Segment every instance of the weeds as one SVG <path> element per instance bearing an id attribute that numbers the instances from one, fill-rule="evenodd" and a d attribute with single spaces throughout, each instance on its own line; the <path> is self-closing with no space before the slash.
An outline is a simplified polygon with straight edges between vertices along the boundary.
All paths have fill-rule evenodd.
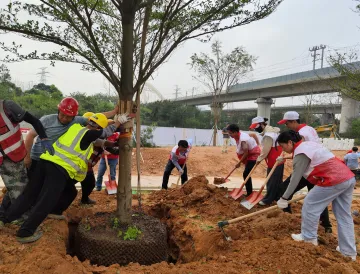
<path id="1" fill-rule="evenodd" d="M 128 227 L 127 231 L 126 231 L 123 239 L 126 240 L 136 240 L 140 235 L 142 233 L 140 229 L 139 229 L 135 226 L 132 226 Z"/>

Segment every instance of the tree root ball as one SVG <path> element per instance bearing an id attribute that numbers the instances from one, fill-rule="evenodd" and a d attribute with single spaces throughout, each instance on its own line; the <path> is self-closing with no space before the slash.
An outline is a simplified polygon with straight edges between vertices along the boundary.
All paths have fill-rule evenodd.
<path id="1" fill-rule="evenodd" d="M 78 227 L 75 239 L 75 253 L 81 261 L 88 259 L 93 264 L 108 266 L 113 264 L 126 265 L 132 262 L 144 265 L 149 265 L 163 261 L 167 261 L 168 257 L 167 236 L 166 226 L 157 219 L 148 215 L 140 214 L 133 214 L 131 227 L 135 227 L 141 231 L 138 238 L 131 240 L 125 240 L 125 232 L 128 226 L 119 224 L 115 226 L 111 221 L 114 217 L 113 213 L 99 213 L 90 220 L 83 220 Z"/>

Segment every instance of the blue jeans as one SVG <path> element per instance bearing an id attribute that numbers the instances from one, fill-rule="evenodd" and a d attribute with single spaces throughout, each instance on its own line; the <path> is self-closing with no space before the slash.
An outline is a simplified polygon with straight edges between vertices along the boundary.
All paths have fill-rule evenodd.
<path id="1" fill-rule="evenodd" d="M 98 173 L 96 183 L 96 187 L 97 189 L 101 189 L 102 185 L 103 177 L 106 171 L 106 163 L 104 158 L 101 158 L 98 169 Z M 118 163 L 118 159 L 108 159 L 108 162 L 110 170 L 110 174 L 111 180 L 116 180 L 116 168 Z"/>
<path id="2" fill-rule="evenodd" d="M 308 194 L 305 199 L 302 209 L 302 215 L 301 234 L 305 240 L 317 239 L 318 224 L 320 215 L 327 206 L 332 203 L 333 212 L 336 218 L 338 226 L 338 240 L 341 253 L 346 256 L 356 256 L 357 254 L 355 242 L 354 227 L 353 219 L 351 213 L 352 194 L 356 182 L 354 177 L 350 179 L 334 186 L 324 187 L 315 186 Z"/>

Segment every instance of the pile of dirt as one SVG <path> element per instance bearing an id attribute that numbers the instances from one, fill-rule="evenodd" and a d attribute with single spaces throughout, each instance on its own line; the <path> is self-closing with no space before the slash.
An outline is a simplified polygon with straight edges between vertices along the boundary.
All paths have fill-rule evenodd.
<path id="1" fill-rule="evenodd" d="M 300 233 L 301 215 L 301 202 L 293 206 L 293 214 L 284 213 L 279 210 L 260 215 L 225 227 L 225 232 L 232 238 L 231 242 L 226 241 L 217 226 L 218 222 L 247 214 L 263 208 L 258 205 L 249 211 L 229 197 L 226 188 L 219 188 L 209 183 L 203 175 L 190 179 L 182 188 L 157 191 L 144 196 L 143 207 L 146 213 L 160 219 L 167 226 L 169 238 L 168 243 L 173 263 L 164 262 L 148 266 L 141 266 L 135 263 L 124 267 L 113 265 L 109 267 L 91 265 L 89 261 L 81 262 L 76 258 L 66 254 L 66 245 L 68 241 L 68 226 L 65 221 L 47 220 L 41 225 L 45 235 L 35 243 L 23 245 L 16 242 L 15 236 L 16 226 L 10 225 L 0 230 L 0 273 L 120 273 L 124 274 L 145 273 L 230 273 L 345 273 L 360 273 L 360 264 L 349 260 L 335 250 L 337 245 L 336 232 L 336 223 L 331 212 L 331 219 L 334 226 L 334 233 L 326 236 L 320 226 L 319 231 L 323 244 L 316 247 L 310 244 L 295 242 L 291 239 L 290 233 Z M 97 212 L 110 212 L 116 210 L 116 196 L 108 196 L 103 191 L 94 193 L 90 196 L 98 203 L 94 206 L 81 206 L 79 202 L 80 194 L 66 213 L 69 220 L 75 222 L 84 217 L 90 217 Z M 360 238 L 360 221 L 356 216 L 355 221 L 356 238 Z M 354 200 L 352 209 L 360 211 L 360 200 Z"/>

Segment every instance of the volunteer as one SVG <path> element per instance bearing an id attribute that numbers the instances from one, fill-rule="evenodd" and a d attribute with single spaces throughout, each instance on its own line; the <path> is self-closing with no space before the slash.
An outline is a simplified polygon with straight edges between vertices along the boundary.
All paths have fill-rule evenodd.
<path id="1" fill-rule="evenodd" d="M 356 249 L 353 220 L 351 214 L 351 210 L 352 196 L 355 183 L 354 175 L 349 168 L 332 153 L 320 144 L 310 141 L 304 142 L 298 132 L 292 131 L 287 131 L 280 134 L 277 141 L 284 151 L 288 153 L 293 153 L 293 173 L 288 187 L 277 203 L 280 208 L 286 208 L 288 205 L 288 201 L 303 176 L 315 187 L 306 196 L 302 209 L 301 233 L 291 235 L 294 240 L 308 242 L 318 246 L 317 234 L 319 218 L 324 209 L 331 203 L 333 211 L 337 221 L 338 235 L 338 241 L 339 245 L 337 249 L 345 256 L 349 257 L 355 261 L 357 253 Z M 283 157 L 279 157 L 277 161 L 283 161 Z"/>

